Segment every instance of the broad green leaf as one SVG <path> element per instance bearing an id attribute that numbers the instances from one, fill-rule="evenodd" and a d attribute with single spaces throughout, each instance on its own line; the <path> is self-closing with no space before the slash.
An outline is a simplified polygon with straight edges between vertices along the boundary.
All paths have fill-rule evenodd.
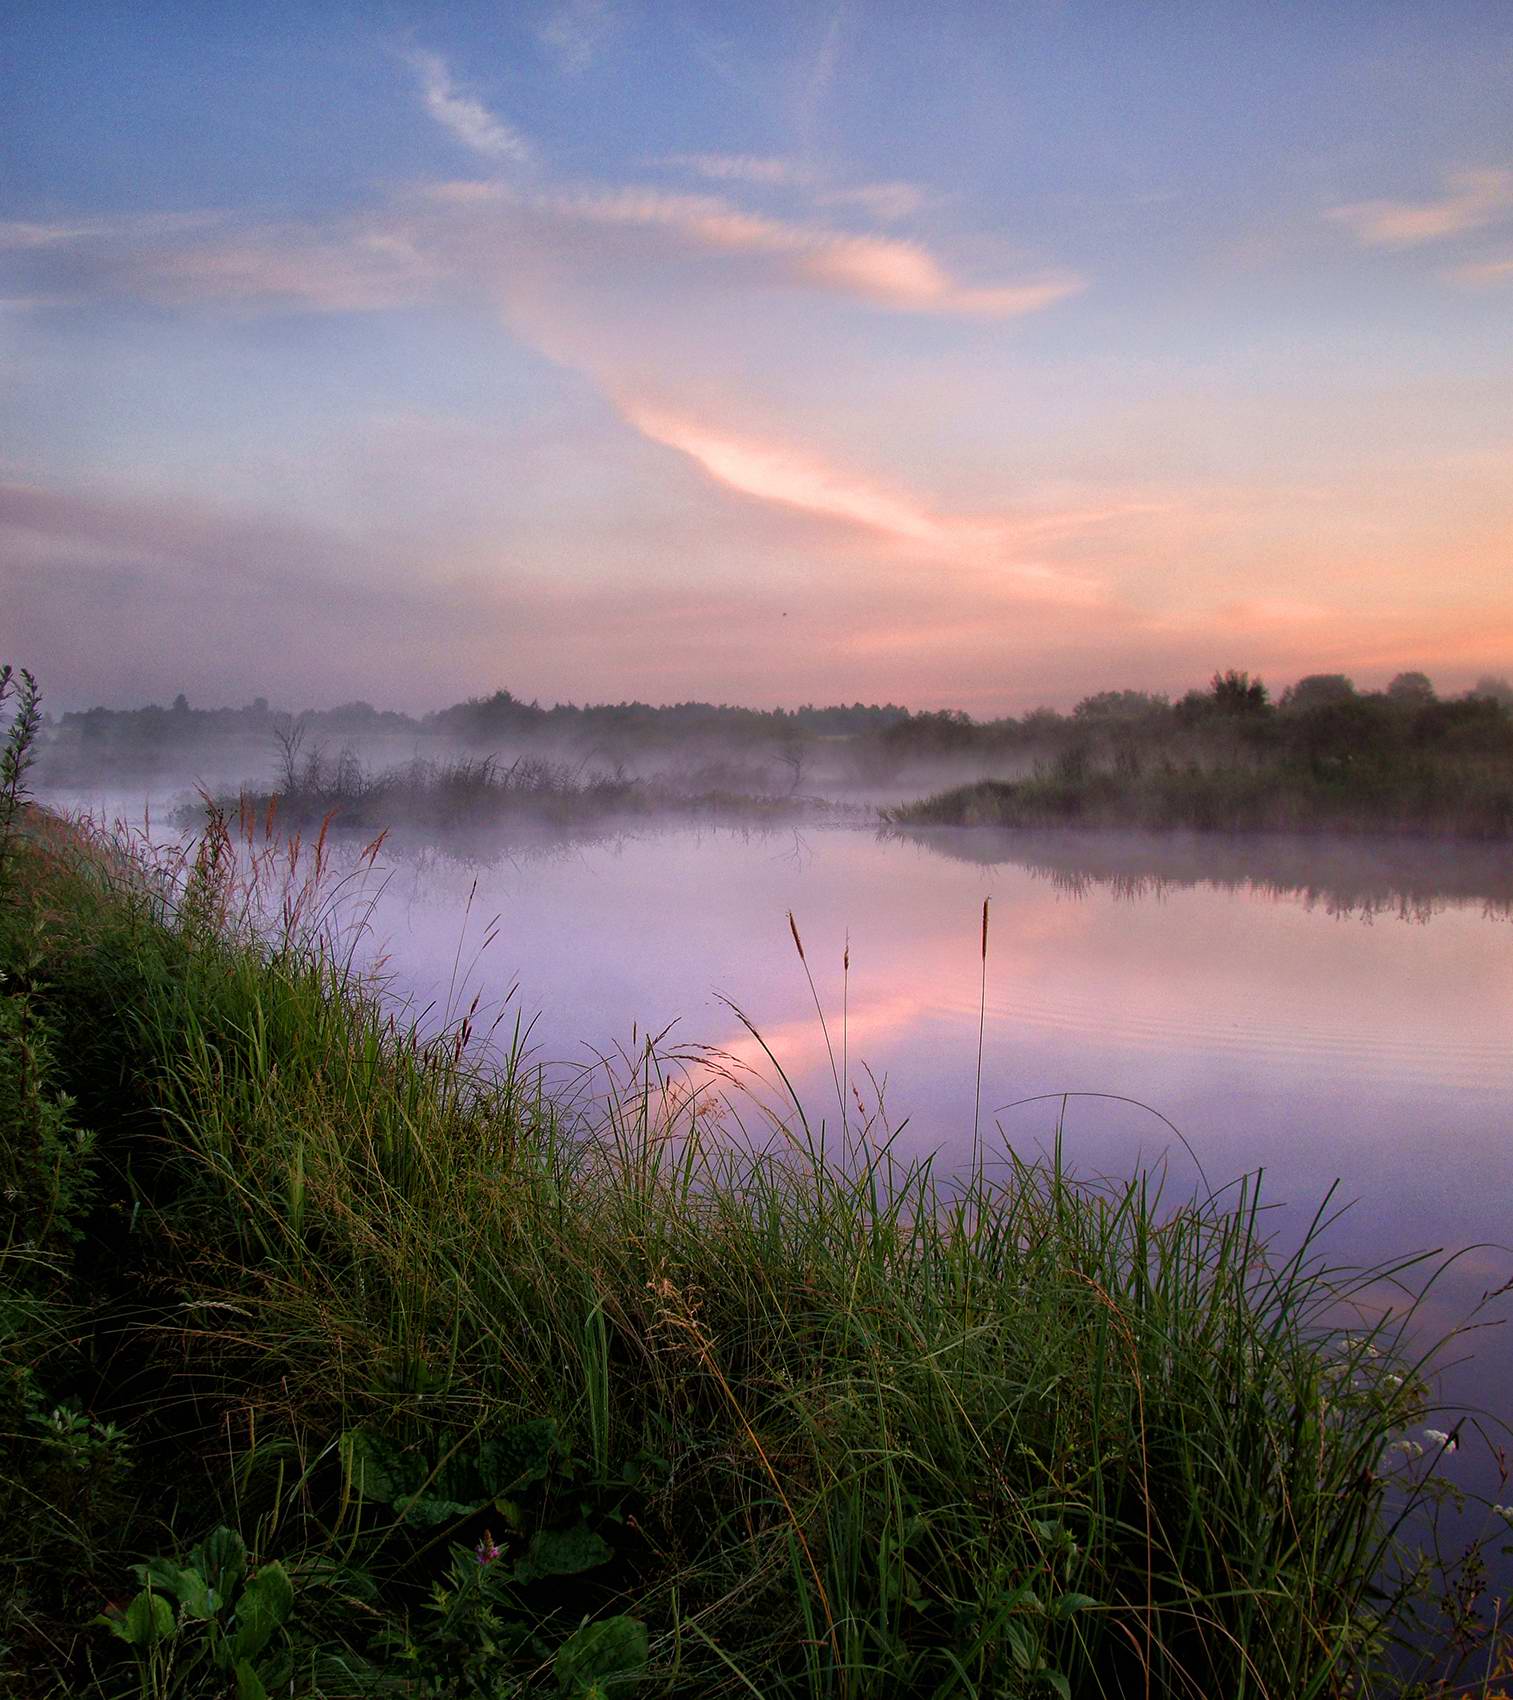
<path id="1" fill-rule="evenodd" d="M 266 1689 L 259 1675 L 246 1659 L 242 1659 L 235 1665 L 236 1693 L 236 1700 L 268 1700 Z"/>
<path id="2" fill-rule="evenodd" d="M 280 1563 L 272 1562 L 263 1567 L 243 1591 L 236 1608 L 236 1630 L 231 1642 L 232 1656 L 239 1660 L 252 1659 L 264 1648 L 276 1629 L 286 1622 L 292 1609 L 293 1589 Z"/>
<path id="3" fill-rule="evenodd" d="M 130 1567 L 137 1579 L 144 1587 L 151 1586 L 154 1591 L 171 1593 L 176 1597 L 181 1597 L 180 1588 L 182 1569 L 175 1561 L 159 1557 Z"/>
<path id="4" fill-rule="evenodd" d="M 179 1572 L 177 1593 L 184 1612 L 187 1616 L 200 1621 L 213 1620 L 222 1598 L 212 1589 L 197 1570 L 185 1569 Z"/>
<path id="5" fill-rule="evenodd" d="M 1032 1671 L 1039 1661 L 1037 1646 L 1021 1627 L 1011 1622 L 1007 1626 L 1007 1635 L 1011 1656 L 1020 1670 L 1026 1672 Z"/>
<path id="6" fill-rule="evenodd" d="M 179 1601 L 187 1615 L 197 1620 L 204 1621 L 211 1619 L 224 1601 L 210 1586 L 201 1571 L 191 1566 L 181 1566 L 169 1559 L 157 1558 L 130 1567 L 140 1583 L 156 1592 L 170 1595 Z"/>
<path id="7" fill-rule="evenodd" d="M 391 1505 L 404 1496 L 414 1494 L 429 1473 L 424 1461 L 414 1453 L 403 1451 L 367 1430 L 347 1430 L 341 1436 L 339 1449 L 350 1480 L 361 1496 L 379 1503 Z"/>
<path id="8" fill-rule="evenodd" d="M 552 1418 L 541 1418 L 525 1421 L 487 1439 L 479 1446 L 477 1466 L 487 1498 L 504 1497 L 545 1479 L 557 1438 L 557 1425 Z"/>
<path id="9" fill-rule="evenodd" d="M 134 1597 L 121 1617 L 108 1620 L 116 1634 L 133 1646 L 147 1646 L 173 1635 L 175 1627 L 174 1613 L 165 1594 L 144 1589 Z"/>
<path id="10" fill-rule="evenodd" d="M 1043 1669 L 1038 1673 L 1044 1681 L 1049 1683 L 1061 1700 L 1072 1700 L 1072 1692 L 1067 1678 L 1059 1672 L 1048 1669 Z"/>
<path id="11" fill-rule="evenodd" d="M 583 1625 L 557 1651 L 554 1669 L 560 1688 L 567 1694 L 586 1700 L 594 1693 L 603 1679 L 632 1675 L 644 1668 L 648 1657 L 648 1636 L 644 1623 L 627 1614 Z"/>
<path id="12" fill-rule="evenodd" d="M 425 1493 L 398 1497 L 393 1502 L 393 1508 L 412 1523 L 424 1527 L 429 1527 L 458 1520 L 471 1515 L 482 1508 L 486 1500 L 469 1501 L 465 1502 Z"/>
<path id="13" fill-rule="evenodd" d="M 565 1530 L 543 1530 L 533 1537 L 521 1559 L 515 1565 L 513 1575 L 517 1582 L 526 1583 L 545 1578 L 576 1574 L 596 1567 L 608 1561 L 612 1555 L 612 1549 L 598 1534 L 580 1524 Z"/>
<path id="14" fill-rule="evenodd" d="M 191 1554 L 191 1568 L 198 1571 L 208 1585 L 223 1600 L 232 1597 L 245 1572 L 246 1555 L 244 1543 L 237 1532 L 223 1526 L 213 1531 Z"/>
<path id="15" fill-rule="evenodd" d="M 1072 1592 L 1059 1596 L 1054 1603 L 1051 1615 L 1060 1620 L 1065 1620 L 1081 1609 L 1098 1605 L 1098 1600 L 1094 1597 L 1085 1594 Z"/>

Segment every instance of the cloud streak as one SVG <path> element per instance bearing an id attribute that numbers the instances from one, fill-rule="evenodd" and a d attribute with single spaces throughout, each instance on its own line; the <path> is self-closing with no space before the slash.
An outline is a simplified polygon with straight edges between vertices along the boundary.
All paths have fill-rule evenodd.
<path id="1" fill-rule="evenodd" d="M 21 285 L 32 293 L 99 298 L 134 293 L 169 304 L 284 302 L 323 311 L 372 310 L 423 302 L 448 289 L 507 295 L 512 278 L 546 257 L 586 281 L 598 281 L 615 265 L 660 264 L 701 256 L 726 262 L 724 272 L 686 280 L 699 288 L 764 285 L 837 296 L 889 310 L 971 318 L 1012 318 L 1045 310 L 1085 290 L 1086 279 L 1067 271 L 980 286 L 962 283 L 921 243 L 751 213 L 721 196 L 677 194 L 650 188 L 558 188 L 529 194 L 499 182 L 442 184 L 330 225 L 292 223 L 232 226 L 225 220 L 166 225 L 160 220 L 13 226 L 7 245 L 26 262 Z M 592 231 L 645 238 L 639 253 L 584 240 Z"/>
<path id="2" fill-rule="evenodd" d="M 1446 274 L 1450 281 L 1470 288 L 1482 288 L 1513 285 L 1513 255 L 1479 262 L 1473 262 L 1454 268 Z"/>
<path id="3" fill-rule="evenodd" d="M 466 147 L 486 158 L 509 164 L 521 165 L 530 162 L 534 151 L 521 133 L 489 111 L 480 101 L 457 90 L 445 61 L 435 53 L 418 50 L 405 56 L 420 79 L 423 103 L 430 116 Z"/>
<path id="4" fill-rule="evenodd" d="M 1027 601 L 1079 608 L 1095 607 L 1107 601 L 1102 587 L 1092 578 L 1070 574 L 1037 560 L 1020 558 L 1021 540 L 1047 524 L 1042 516 L 1023 526 L 1010 517 L 938 514 L 913 496 L 841 470 L 793 446 L 740 434 L 657 407 L 623 402 L 624 417 L 643 435 L 690 458 L 719 486 L 755 500 L 862 530 L 897 546 L 903 558 L 985 574 L 1000 588 Z M 1062 515 L 1063 528 L 1071 531 L 1089 522 L 1087 515 Z M 1099 523 L 1107 513 L 1097 512 L 1090 523 Z"/>
<path id="5" fill-rule="evenodd" d="M 710 153 L 684 153 L 665 156 L 659 163 L 689 172 L 707 181 L 802 192 L 817 207 L 857 208 L 880 223 L 891 224 L 907 219 L 923 207 L 929 196 L 917 185 L 900 179 L 851 185 L 837 184 L 816 167 L 788 157 Z"/>
<path id="6" fill-rule="evenodd" d="M 561 192 L 533 198 L 528 204 L 551 219 L 662 232 L 689 249 L 766 261 L 770 277 L 793 286 L 849 296 L 894 310 L 974 317 L 1007 318 L 1041 311 L 1086 289 L 1087 279 L 1066 271 L 986 286 L 968 286 L 955 279 L 923 244 L 891 237 L 844 232 L 822 224 L 801 223 L 747 211 L 719 196 L 675 194 L 653 189 L 629 188 L 616 191 Z"/>
<path id="7" fill-rule="evenodd" d="M 1408 247 L 1449 239 L 1502 221 L 1513 212 L 1513 170 L 1483 169 L 1450 173 L 1443 195 L 1423 202 L 1375 199 L 1330 208 L 1324 216 L 1348 229 L 1362 245 L 1371 246 Z"/>

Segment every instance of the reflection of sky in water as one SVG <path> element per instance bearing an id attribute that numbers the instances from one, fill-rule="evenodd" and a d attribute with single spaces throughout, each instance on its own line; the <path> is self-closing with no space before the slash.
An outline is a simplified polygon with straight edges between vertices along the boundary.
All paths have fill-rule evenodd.
<path id="1" fill-rule="evenodd" d="M 863 1062 L 884 1082 L 888 1117 L 911 1150 L 939 1149 L 947 1164 L 970 1153 L 978 1035 L 981 901 L 992 897 L 982 1086 L 983 1132 L 1031 1154 L 1052 1144 L 1060 1100 L 1000 1108 L 1042 1094 L 1110 1092 L 1153 1107 L 1179 1127 L 1214 1185 L 1262 1167 L 1281 1237 L 1295 1235 L 1335 1180 L 1347 1211 L 1327 1240 L 1335 1261 L 1374 1262 L 1411 1251 L 1510 1240 L 1507 1149 L 1513 1081 L 1513 930 L 1475 898 L 1450 898 L 1420 922 L 1331 912 L 1331 904 L 1267 891 L 1165 883 L 1156 896 L 1042 876 L 1017 865 L 979 866 L 855 831 L 769 836 L 684 831 L 638 837 L 517 863 L 398 862 L 374 921 L 397 987 L 444 1007 L 456 962 L 455 1009 L 480 990 L 487 1004 L 517 985 L 538 1061 L 570 1063 L 663 1028 L 760 1063 L 759 1050 L 717 994 L 739 1003 L 796 1084 L 812 1122 L 837 1115 L 823 1032 L 785 918 L 794 911 L 838 1057 L 845 1039 L 852 1081 L 872 1100 Z M 1193 1165 L 1159 1119 L 1133 1105 L 1079 1096 L 1065 1107 L 1064 1152 L 1080 1172 L 1124 1175 L 1167 1154 L 1172 1196 L 1190 1191 Z M 1467 1256 L 1433 1295 L 1428 1320 L 1447 1327 L 1513 1271 L 1507 1252 Z M 1474 1338 L 1475 1365 L 1457 1372 L 1447 1391 L 1507 1413 L 1513 1356 L 1499 1329 Z M 499 936 L 474 960 L 479 939 L 497 914 Z"/>

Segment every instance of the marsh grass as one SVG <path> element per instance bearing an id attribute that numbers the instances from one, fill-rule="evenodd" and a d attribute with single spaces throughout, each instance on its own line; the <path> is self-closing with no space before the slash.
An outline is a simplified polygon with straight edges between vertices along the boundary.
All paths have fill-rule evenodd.
<path id="1" fill-rule="evenodd" d="M 1329 1263 L 1327 1207 L 1293 1246 L 1274 1245 L 1256 1180 L 1207 1197 L 1168 1199 L 1150 1176 L 1085 1184 L 1052 1156 L 946 1176 L 902 1151 L 882 1120 L 841 1113 L 835 1123 L 742 1114 L 734 1071 L 715 1089 L 652 1041 L 631 1050 L 596 1103 L 554 1103 L 515 1046 L 489 1060 L 464 1014 L 428 1038 L 358 972 L 333 882 L 328 839 L 279 843 L 271 817 L 245 814 L 170 855 L 41 820 L 23 845 L 25 905 L 6 914 L 0 944 L 51 1038 L 50 1083 L 95 1135 L 77 1252 L 51 1261 L 46 1301 L 12 1278 L 5 1373 L 110 1432 L 136 1483 L 56 1514 L 17 1501 L 38 1590 L 9 1612 L 9 1660 L 39 1694 L 180 1693 L 159 1640 L 133 1665 L 126 1639 L 80 1628 L 91 1612 L 130 1593 L 126 1563 L 187 1549 L 224 1522 L 293 1584 L 279 1676 L 290 1694 L 585 1694 L 583 1625 L 633 1650 L 604 1682 L 668 1695 L 1294 1697 L 1403 1693 L 1393 1648 L 1443 1686 L 1497 1653 L 1476 1611 L 1425 1645 L 1423 1575 L 1406 1540 L 1435 1504 L 1433 1472 L 1390 1448 L 1428 1414 L 1431 1349 L 1414 1330 L 1415 1305 L 1445 1265 L 1416 1256 L 1355 1270 Z M 8 1467 L 33 1470 L 40 1444 L 25 1407 L 6 1424 Z"/>
<path id="2" fill-rule="evenodd" d="M 508 763 L 492 755 L 463 755 L 437 760 L 421 759 L 374 772 L 347 749 L 330 759 L 318 748 L 305 753 L 285 743 L 280 780 L 273 789 L 247 785 L 238 796 L 205 797 L 177 811 L 180 826 L 197 831 L 218 816 L 273 813 L 286 830 L 317 831 L 324 824 L 340 833 L 423 830 L 429 842 L 440 832 L 455 842 L 501 835 L 575 837 L 602 831 L 607 823 L 636 820 L 658 813 L 780 822 L 813 817 L 870 818 L 870 811 L 802 796 L 742 792 L 708 780 L 720 776 L 698 771 L 681 780 L 671 776 L 637 778 L 618 766 L 609 771 L 524 755 Z"/>

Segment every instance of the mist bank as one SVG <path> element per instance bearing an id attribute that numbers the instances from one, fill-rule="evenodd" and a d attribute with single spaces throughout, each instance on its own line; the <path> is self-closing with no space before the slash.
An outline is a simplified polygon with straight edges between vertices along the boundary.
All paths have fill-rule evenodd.
<path id="1" fill-rule="evenodd" d="M 385 770 L 369 770 L 349 751 L 329 766 L 317 756 L 292 766 L 279 785 L 267 789 L 244 784 L 233 793 L 202 793 L 172 811 L 177 826 L 198 831 L 211 818 L 236 818 L 239 836 L 268 839 L 275 830 L 380 834 L 395 848 L 414 842 L 472 858 L 514 851 L 531 843 L 547 844 L 596 838 L 655 820 L 663 824 L 698 822 L 776 827 L 801 823 L 874 821 L 876 815 L 866 807 L 809 796 L 708 788 L 671 774 L 645 779 L 520 755 L 508 763 L 489 757 L 454 756 L 436 762 L 419 757 Z"/>
<path id="2" fill-rule="evenodd" d="M 492 760 L 498 772 L 519 761 L 563 764 L 581 781 L 636 780 L 665 786 L 682 795 L 823 796 L 895 806 L 951 786 L 1052 775 L 1145 774 L 1154 767 L 1246 770 L 1288 754 L 1323 779 L 1382 760 L 1483 758 L 1505 766 L 1513 756 L 1513 686 L 1491 677 L 1466 696 L 1441 700 L 1422 674 L 1402 674 L 1383 692 L 1363 693 L 1339 675 L 1312 675 L 1289 687 L 1274 706 L 1264 685 L 1232 671 L 1179 699 L 1114 689 L 1085 698 L 1067 713 L 1043 707 L 1021 717 L 979 721 L 956 709 L 911 710 L 892 703 L 758 709 L 703 703 L 539 706 L 502 690 L 418 717 L 355 702 L 335 709 L 295 712 L 259 700 L 240 708 L 196 709 L 182 695 L 167 707 L 65 713 L 42 729 L 43 776 L 50 790 L 203 788 L 292 793 L 310 770 L 321 776 L 312 793 L 355 767 L 386 775 L 411 765 Z"/>

